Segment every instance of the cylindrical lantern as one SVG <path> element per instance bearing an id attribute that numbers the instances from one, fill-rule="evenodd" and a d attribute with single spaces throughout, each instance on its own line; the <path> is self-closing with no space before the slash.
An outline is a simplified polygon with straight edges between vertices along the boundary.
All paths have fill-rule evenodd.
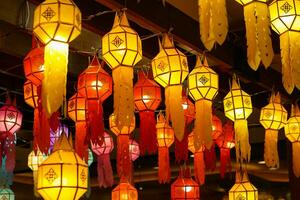
<path id="1" fill-rule="evenodd" d="M 59 140 L 56 144 L 54 148 L 53 153 L 40 165 L 38 169 L 38 180 L 37 189 L 40 195 L 46 200 L 60 200 L 71 199 L 76 200 L 80 198 L 87 190 L 88 182 L 88 167 L 86 163 L 77 155 L 72 147 L 72 144 L 68 140 L 65 134 L 62 134 Z"/>
<path id="2" fill-rule="evenodd" d="M 235 0 L 239 3 L 244 6 L 244 17 L 246 29 L 247 46 L 247 50 L 248 64 L 253 70 L 257 70 L 261 62 L 262 62 L 265 68 L 269 67 L 272 61 L 274 54 L 272 46 L 271 34 L 270 29 L 269 12 L 267 2 L 267 0 Z"/>
<path id="3" fill-rule="evenodd" d="M 298 22 L 300 15 L 298 11 L 300 8 L 300 2 L 297 0 L 273 0 L 269 5 L 270 18 L 273 30 L 280 35 L 280 46 L 281 52 L 282 70 L 282 77 L 283 85 L 287 92 L 291 94 L 295 86 L 300 90 L 300 73 L 298 61 L 298 56 L 300 51 L 299 38 L 300 34 L 299 32 L 300 26 Z"/>
<path id="4" fill-rule="evenodd" d="M 139 136 L 140 138 L 139 143 L 142 156 L 147 152 L 150 154 L 154 154 L 157 150 L 155 120 L 155 115 L 154 111 L 157 109 L 161 102 L 161 91 L 160 86 L 146 76 L 144 72 L 139 72 L 139 77 L 137 82 L 134 86 L 134 98 L 135 108 L 139 111 L 140 121 Z"/>
<path id="5" fill-rule="evenodd" d="M 50 129 L 50 150 L 52 151 L 53 148 L 55 144 L 58 140 L 62 133 L 66 134 L 67 138 L 69 135 L 69 130 L 67 125 L 60 123 L 56 131 L 52 131 L 54 130 Z"/>
<path id="6" fill-rule="evenodd" d="M 264 155 L 264 159 L 267 167 L 274 168 L 279 168 L 279 158 L 277 149 L 278 133 L 279 130 L 284 127 L 287 121 L 287 112 L 286 110 L 281 103 L 281 98 L 279 93 L 275 94 L 273 93 L 270 99 L 270 103 L 261 109 L 260 118 L 260 122 L 265 129 L 266 129 L 265 134 Z"/>
<path id="7" fill-rule="evenodd" d="M 98 180 L 99 188 L 104 187 L 104 188 L 112 186 L 114 182 L 113 175 L 113 171 L 111 165 L 110 159 L 110 155 L 109 154 L 113 151 L 114 147 L 113 138 L 106 132 L 104 132 L 104 139 L 102 145 L 100 145 L 97 143 L 91 143 L 92 148 L 93 152 L 97 155 L 97 164 Z"/>
<path id="8" fill-rule="evenodd" d="M 92 61 L 86 70 L 81 73 L 78 78 L 78 83 L 77 90 L 78 88 L 78 93 L 86 98 L 88 106 L 87 105 L 87 110 L 89 122 L 88 124 L 90 132 L 89 136 L 92 143 L 99 142 L 101 143 L 104 131 L 103 112 L 102 104 L 112 93 L 112 79 L 108 73 L 102 68 L 97 57 L 95 55 Z"/>
<path id="9" fill-rule="evenodd" d="M 0 199 L 3 200 L 15 200 L 15 196 L 13 191 L 11 189 L 7 188 L 1 188 L 0 191 Z"/>
<path id="10" fill-rule="evenodd" d="M 194 69 L 189 75 L 188 79 L 189 91 L 189 96 L 192 97 L 195 102 L 196 108 L 196 115 L 194 132 L 195 136 L 195 149 L 198 150 L 204 145 L 206 148 L 210 149 L 212 142 L 212 101 L 218 93 L 218 77 L 217 73 L 212 70 L 208 65 L 206 57 L 202 63 L 199 56 L 197 56 L 197 61 Z"/>
<path id="11" fill-rule="evenodd" d="M 292 144 L 292 155 L 293 161 L 292 159 L 293 167 L 293 171 L 296 177 L 300 178 L 300 162 L 299 158 L 300 146 L 300 110 L 298 105 L 296 104 L 294 105 L 292 105 L 291 117 L 289 119 L 285 127 L 285 135 Z"/>
<path id="12" fill-rule="evenodd" d="M 156 126 L 157 132 L 158 155 L 158 177 L 159 183 L 166 183 L 170 181 L 170 176 L 171 172 L 170 171 L 169 156 L 169 152 L 168 148 L 171 146 L 174 141 L 174 130 L 170 127 L 168 123 L 165 119 L 163 115 L 160 112 L 157 118 L 157 122 Z"/>
<path id="13" fill-rule="evenodd" d="M 122 179 L 121 180 L 119 184 L 116 188 L 113 189 L 112 194 L 112 200 L 138 200 L 138 193 L 136 189 L 129 183 L 126 181 Z"/>
<path id="14" fill-rule="evenodd" d="M 45 44 L 44 59 L 44 78 L 42 82 L 42 103 L 49 118 L 51 114 L 57 111 L 63 103 L 64 99 L 66 96 L 67 71 L 69 42 L 75 39 L 81 32 L 81 12 L 72 0 L 66 0 L 62 1 L 58 0 L 46 0 L 36 7 L 34 13 L 33 28 L 33 32 L 39 39 L 39 40 Z"/>
<path id="15" fill-rule="evenodd" d="M 241 89 L 239 84 L 237 81 L 235 76 L 233 76 L 231 88 L 230 92 L 226 95 L 223 101 L 224 107 L 225 116 L 234 122 L 235 136 L 236 157 L 238 162 L 243 162 L 243 160 L 250 161 L 251 147 L 249 143 L 249 139 L 248 124 L 247 119 L 252 112 L 252 104 L 250 95 L 245 92 Z"/>
<path id="16" fill-rule="evenodd" d="M 142 45 L 141 40 L 138 34 L 134 30 L 130 28 L 125 12 L 122 11 L 120 19 L 117 12 L 116 14 L 113 26 L 110 32 L 103 36 L 102 41 L 102 52 L 103 58 L 107 64 L 111 67 L 113 71 L 112 73 L 114 85 L 114 111 L 116 123 L 119 129 L 121 129 L 121 127 L 130 126 L 132 120 L 134 116 L 133 84 L 133 68 L 142 58 Z"/>
<path id="17" fill-rule="evenodd" d="M 184 139 L 184 114 L 182 106 L 182 84 L 189 72 L 188 67 L 187 59 L 185 55 L 175 47 L 173 40 L 166 32 L 163 36 L 162 45 L 159 40 L 160 51 L 151 62 L 154 79 L 158 83 L 165 88 L 165 95 L 166 117 L 168 124 L 169 122 L 169 118 L 171 118 L 176 138 L 180 141 Z"/>

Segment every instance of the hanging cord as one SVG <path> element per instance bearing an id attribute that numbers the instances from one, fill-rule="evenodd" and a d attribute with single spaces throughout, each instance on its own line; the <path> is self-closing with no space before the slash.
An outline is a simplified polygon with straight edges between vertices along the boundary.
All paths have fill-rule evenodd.
<path id="1" fill-rule="evenodd" d="M 91 15 L 90 15 L 86 18 L 82 19 L 82 21 L 89 21 L 96 17 L 106 14 L 113 13 L 114 13 L 118 10 L 109 10 L 105 11 L 100 11 L 95 14 Z"/>

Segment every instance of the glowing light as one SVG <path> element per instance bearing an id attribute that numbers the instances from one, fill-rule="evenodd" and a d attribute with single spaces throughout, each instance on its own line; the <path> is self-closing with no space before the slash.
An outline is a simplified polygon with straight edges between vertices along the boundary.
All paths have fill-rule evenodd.
<path id="1" fill-rule="evenodd" d="M 185 111 L 188 107 L 188 104 L 186 103 L 182 103 L 182 106 Z"/>
<path id="2" fill-rule="evenodd" d="M 143 102 L 147 104 L 149 101 L 150 103 L 150 96 L 148 95 L 143 95 L 142 100 L 143 98 Z"/>
<path id="3" fill-rule="evenodd" d="M 182 188 L 184 189 L 183 190 L 186 192 L 191 192 L 192 188 L 191 186 L 186 186 Z"/>

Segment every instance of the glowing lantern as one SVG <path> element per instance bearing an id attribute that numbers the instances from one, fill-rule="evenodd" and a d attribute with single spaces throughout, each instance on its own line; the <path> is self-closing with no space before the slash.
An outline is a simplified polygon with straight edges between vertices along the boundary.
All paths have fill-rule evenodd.
<path id="1" fill-rule="evenodd" d="M 285 127 L 285 135 L 287 138 L 292 144 L 293 171 L 296 177 L 300 177 L 300 161 L 298 157 L 299 156 L 300 148 L 300 110 L 297 104 L 293 105 L 292 104 L 292 108 L 291 115 Z"/>
<path id="2" fill-rule="evenodd" d="M 103 111 L 102 104 L 112 93 L 112 80 L 110 76 L 101 66 L 97 57 L 95 55 L 92 61 L 86 70 L 79 75 L 78 82 L 78 93 L 85 97 L 87 100 L 88 108 L 87 113 L 88 111 L 88 117 L 89 121 L 88 125 L 90 126 L 90 136 L 91 142 L 102 142 L 101 138 L 102 138 L 104 132 Z M 99 139 L 100 136 L 100 141 Z"/>
<path id="3" fill-rule="evenodd" d="M 231 166 L 230 149 L 234 147 L 235 146 L 234 135 L 234 129 L 233 124 L 231 121 L 227 121 L 224 125 L 222 134 L 217 138 L 216 143 L 220 149 L 220 172 L 221 178 L 224 178 L 226 171 L 231 171 Z"/>
<path id="4" fill-rule="evenodd" d="M 271 34 L 270 29 L 269 12 L 267 2 L 267 0 L 235 0 L 239 3 L 244 6 L 244 15 L 246 30 L 247 43 L 247 47 L 248 64 L 253 70 L 257 70 L 261 62 L 264 64 L 265 68 L 269 67 L 272 61 L 274 54 L 272 46 Z"/>
<path id="5" fill-rule="evenodd" d="M 54 130 L 50 129 L 50 150 L 52 151 L 53 148 L 56 142 L 56 140 L 57 142 L 62 133 L 66 134 L 67 138 L 69 136 L 69 132 L 68 128 L 65 124 L 61 124 L 60 122 L 59 126 L 56 131 L 52 131 Z"/>
<path id="6" fill-rule="evenodd" d="M 68 140 L 65 134 L 62 135 L 55 146 L 52 154 L 39 166 L 38 171 L 38 180 L 37 189 L 40 195 L 46 200 L 51 200 L 72 199 L 77 200 L 86 192 L 88 184 L 88 167 L 86 163 L 77 155 L 72 147 L 72 144 Z"/>
<path id="7" fill-rule="evenodd" d="M 200 30 L 201 40 L 204 45 L 209 51 L 214 47 L 215 43 L 222 45 L 226 38 L 228 30 L 228 25 L 226 5 L 226 1 L 224 0 L 198 0 L 199 18 Z"/>
<path id="8" fill-rule="evenodd" d="M 189 91 L 189 96 L 191 96 L 195 102 L 196 108 L 196 115 L 194 132 L 195 134 L 195 147 L 197 151 L 203 145 L 209 149 L 212 144 L 212 101 L 218 93 L 218 76 L 208 65 L 206 58 L 204 58 L 204 62 L 200 62 L 200 58 L 198 55 L 195 68 L 193 70 L 189 75 L 188 79 Z"/>
<path id="9" fill-rule="evenodd" d="M 142 58 L 142 48 L 141 41 L 138 35 L 134 30 L 130 28 L 125 12 L 122 12 L 120 19 L 117 12 L 116 14 L 113 26 L 110 32 L 103 36 L 102 41 L 102 54 L 105 61 L 113 70 L 112 74 L 114 83 L 114 111 L 116 123 L 119 129 L 124 126 L 130 126 L 132 119 L 134 116 L 133 84 L 133 66 L 137 64 Z"/>
<path id="10" fill-rule="evenodd" d="M 186 56 L 176 48 L 172 39 L 165 33 L 163 36 L 162 45 L 159 40 L 160 51 L 151 62 L 152 66 L 152 70 L 155 81 L 165 88 L 165 97 L 166 115 L 166 119 L 168 123 L 171 116 L 172 122 L 172 126 L 174 130 L 176 138 L 180 141 L 184 139 L 184 114 L 182 106 L 182 84 L 184 80 L 188 74 L 188 65 Z"/>
<path id="11" fill-rule="evenodd" d="M 104 188 L 112 186 L 114 182 L 113 175 L 113 171 L 111 165 L 110 159 L 110 155 L 109 154 L 113 151 L 114 147 L 113 138 L 106 132 L 104 132 L 104 139 L 102 145 L 100 145 L 97 143 L 91 143 L 92 149 L 92 150 L 97 156 L 97 164 L 98 180 L 99 188 L 104 187 Z"/>
<path id="12" fill-rule="evenodd" d="M 113 189 L 112 194 L 112 200 L 138 200 L 138 193 L 136 189 L 129 183 L 126 181 L 122 179 L 121 179 L 120 183 L 117 187 Z"/>
<path id="13" fill-rule="evenodd" d="M 239 82 L 238 84 L 236 78 L 237 77 L 233 76 L 231 89 L 229 93 L 225 97 L 223 101 L 224 107 L 225 116 L 234 122 L 235 138 L 236 154 L 237 160 L 242 162 L 243 160 L 250 161 L 251 147 L 249 143 L 249 139 L 248 124 L 247 119 L 252 112 L 252 104 L 250 95 L 243 91 L 240 87 Z"/>
<path id="14" fill-rule="evenodd" d="M 194 142 L 194 132 L 191 132 L 188 138 L 188 148 L 194 155 L 194 174 L 196 182 L 202 185 L 205 183 L 205 166 L 204 155 L 205 147 L 203 146 L 198 150 L 195 149 Z"/>
<path id="15" fill-rule="evenodd" d="M 155 116 L 154 111 L 157 109 L 161 102 L 161 91 L 160 86 L 146 76 L 143 72 L 139 72 L 139 78 L 137 82 L 134 86 L 134 98 L 135 108 L 139 111 L 140 121 L 140 142 L 139 140 L 141 153 L 143 156 L 147 151 L 149 155 L 150 154 L 155 153 L 157 149 L 156 139 Z"/>
<path id="16" fill-rule="evenodd" d="M 139 157 L 140 153 L 140 149 L 139 145 L 135 140 L 131 139 L 130 138 L 129 145 L 129 150 L 130 156 L 132 161 L 134 161 Z"/>
<path id="17" fill-rule="evenodd" d="M 158 165 L 159 165 L 158 169 L 158 173 L 159 183 L 166 183 L 170 181 L 170 175 L 169 156 L 169 152 L 168 148 L 171 146 L 174 141 L 174 130 L 169 125 L 162 114 L 160 112 L 157 118 L 157 122 L 156 126 L 157 132 L 158 155 Z"/>
<path id="18" fill-rule="evenodd" d="M 212 139 L 215 140 L 221 135 L 223 131 L 222 126 L 222 121 L 217 117 L 219 116 L 213 115 L 212 118 Z"/>
<path id="19" fill-rule="evenodd" d="M 13 191 L 11 189 L 7 188 L 1 188 L 0 191 L 0 199 L 3 200 L 15 200 L 15 196 Z"/>
<path id="20" fill-rule="evenodd" d="M 295 86 L 300 90 L 300 73 L 298 59 L 297 59 L 300 51 L 299 40 L 299 34 L 300 26 L 298 22 L 300 16 L 298 12 L 300 6 L 300 2 L 297 0 L 275 0 L 269 4 L 270 19 L 272 25 L 272 29 L 280 35 L 280 47 L 281 51 L 282 71 L 282 79 L 284 87 L 289 94 L 291 94 Z"/>
<path id="21" fill-rule="evenodd" d="M 279 130 L 284 127 L 287 121 L 287 113 L 286 109 L 282 106 L 281 102 L 280 95 L 278 92 L 277 95 L 273 94 L 271 96 L 269 104 L 262 108 L 261 111 L 260 118 L 260 122 L 265 129 L 266 129 L 265 136 L 265 140 L 264 159 L 266 163 L 267 167 L 274 168 L 278 168 L 279 166 L 279 158 L 277 148 L 278 134 L 278 130 Z"/>
<path id="22" fill-rule="evenodd" d="M 68 51 L 69 45 L 68 43 L 75 39 L 81 32 L 81 12 L 72 0 L 45 0 L 44 2 L 37 6 L 34 12 L 33 28 L 33 32 L 39 39 L 39 40 L 45 44 L 44 59 L 44 78 L 42 84 L 42 102 L 48 116 L 49 118 L 52 113 L 56 112 L 63 103 L 66 93 L 67 72 L 68 58 Z"/>

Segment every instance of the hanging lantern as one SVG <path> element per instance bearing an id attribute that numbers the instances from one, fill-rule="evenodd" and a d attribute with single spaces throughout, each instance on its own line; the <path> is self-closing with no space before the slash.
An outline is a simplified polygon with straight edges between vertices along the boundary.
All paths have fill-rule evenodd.
<path id="1" fill-rule="evenodd" d="M 68 53 L 69 43 L 79 35 L 81 31 L 81 12 L 72 0 L 64 0 L 63 2 L 59 0 L 45 0 L 44 2 L 37 6 L 34 12 L 33 28 L 33 32 L 39 39 L 39 40 L 45 44 L 44 57 L 44 78 L 42 82 L 42 103 L 49 118 L 51 114 L 57 111 L 63 103 L 64 99 L 66 96 L 67 71 L 68 61 Z"/>
<path id="2" fill-rule="evenodd" d="M 214 141 L 217 140 L 222 133 L 223 131 L 222 126 L 222 122 L 218 117 L 217 115 L 213 114 L 212 119 L 212 138 Z"/>
<path id="3" fill-rule="evenodd" d="M 80 198 L 87 190 L 88 182 L 88 167 L 86 163 L 77 155 L 72 147 L 72 144 L 68 140 L 65 134 L 62 135 L 55 146 L 52 154 L 39 166 L 38 171 L 38 180 L 37 189 L 39 193 L 45 200 L 68 199 L 72 199 L 76 200 Z"/>
<path id="4" fill-rule="evenodd" d="M 233 76 L 231 89 L 229 93 L 225 97 L 223 101 L 224 107 L 225 116 L 234 122 L 235 137 L 236 155 L 237 160 L 243 162 L 243 160 L 249 162 L 250 160 L 251 147 L 249 143 L 249 139 L 248 124 L 247 119 L 252 112 L 252 104 L 250 95 L 245 92 L 241 90 L 240 85 L 237 81 L 235 76 Z"/>
<path id="5" fill-rule="evenodd" d="M 175 47 L 173 40 L 166 32 L 163 36 L 162 45 L 159 40 L 160 52 L 156 56 L 151 62 L 154 79 L 158 83 L 165 88 L 165 95 L 166 117 L 167 123 L 169 123 L 169 116 L 172 120 L 172 126 L 174 130 L 176 138 L 180 141 L 182 141 L 184 137 L 184 114 L 182 106 L 182 83 L 189 73 L 187 59 L 185 55 L 177 49 Z"/>
<path id="6" fill-rule="evenodd" d="M 231 171 L 231 166 L 230 149 L 231 149 L 235 146 L 234 135 L 234 129 L 233 124 L 231 121 L 227 121 L 224 125 L 222 134 L 217 138 L 216 143 L 220 149 L 220 174 L 221 178 L 224 178 L 225 176 L 226 171 Z"/>
<path id="7" fill-rule="evenodd" d="M 76 152 L 79 156 L 85 160 L 89 159 L 88 158 L 88 144 L 86 143 L 87 131 L 87 105 L 86 98 L 77 93 L 71 97 L 68 102 L 68 115 L 75 123 L 76 134 L 75 135 L 75 148 Z"/>
<path id="8" fill-rule="evenodd" d="M 131 162 L 132 160 L 133 162 L 139 157 L 140 153 L 140 149 L 139 145 L 135 140 L 131 139 L 129 141 L 129 153 L 131 158 Z"/>
<path id="9" fill-rule="evenodd" d="M 133 84 L 133 68 L 142 58 L 142 47 L 141 40 L 138 35 L 134 30 L 130 28 L 125 12 L 122 12 L 120 19 L 117 12 L 114 21 L 113 27 L 110 32 L 103 36 L 102 41 L 102 54 L 105 61 L 113 70 L 112 74 L 114 83 L 114 111 L 116 123 L 119 128 L 126 126 L 130 126 L 132 119 L 134 116 Z"/>
<path id="10" fill-rule="evenodd" d="M 186 170 L 181 169 L 179 173 L 179 176 L 171 186 L 171 200 L 199 200 L 200 198 L 200 190 L 199 186 L 191 177 L 190 173 L 190 169 L 186 169 Z"/>
<path id="11" fill-rule="evenodd" d="M 50 130 L 50 150 L 52 151 L 53 148 L 55 144 L 58 140 L 60 137 L 62 133 L 66 134 L 67 138 L 69 136 L 69 132 L 68 127 L 64 124 L 60 123 L 59 126 L 56 131 L 55 131 L 51 129 Z"/>
<path id="12" fill-rule="evenodd" d="M 110 156 L 109 154 L 113 151 L 114 147 L 113 138 L 106 132 L 104 132 L 104 138 L 103 142 L 101 146 L 97 143 L 91 143 L 92 148 L 93 152 L 97 155 L 97 165 L 98 179 L 98 183 L 100 188 L 104 187 L 104 188 L 112 186 L 114 182 L 113 173 L 112 166 L 111 168 Z"/>
<path id="13" fill-rule="evenodd" d="M 160 86 L 146 76 L 144 72 L 139 72 L 139 78 L 137 82 L 134 86 L 134 98 L 135 108 L 139 111 L 140 121 L 140 141 L 139 139 L 141 154 L 143 155 L 147 152 L 151 154 L 155 153 L 157 150 L 155 120 L 155 115 L 154 111 L 157 109 L 161 102 L 161 91 Z"/>
<path id="14" fill-rule="evenodd" d="M 205 147 L 203 146 L 198 150 L 195 149 L 194 142 L 194 132 L 191 132 L 188 138 L 188 148 L 194 155 L 194 174 L 196 182 L 202 185 L 205 183 L 205 166 L 204 155 Z"/>
<path id="15" fill-rule="evenodd" d="M 197 60 L 196 65 L 193 71 L 189 75 L 188 80 L 189 90 L 189 94 L 193 99 L 196 103 L 195 102 L 196 108 L 196 115 L 194 132 L 195 134 L 195 149 L 198 150 L 203 144 L 206 148 L 210 149 L 212 142 L 212 101 L 218 93 L 218 76 L 208 65 L 206 58 L 204 58 L 204 62 L 201 62 L 199 56 L 197 56 Z"/>
<path id="16" fill-rule="evenodd" d="M 261 109 L 260 118 L 260 122 L 262 125 L 266 130 L 265 134 L 264 159 L 267 167 L 274 168 L 279 168 L 279 158 L 277 149 L 278 133 L 279 130 L 284 127 L 287 121 L 287 113 L 286 109 L 282 106 L 281 102 L 281 98 L 279 93 L 275 94 L 273 93 L 270 99 L 270 100 L 269 104 Z"/>
<path id="17" fill-rule="evenodd" d="M 244 16 L 246 29 L 247 47 L 247 51 L 248 63 L 251 68 L 256 71 L 261 63 L 262 62 L 266 69 L 269 67 L 272 61 L 274 54 L 272 46 L 271 34 L 270 29 L 269 12 L 267 2 L 267 0 L 235 0 L 239 3 L 244 6 Z"/>
<path id="18" fill-rule="evenodd" d="M 112 194 L 112 200 L 138 200 L 138 193 L 136 189 L 129 183 L 125 180 L 121 179 L 120 183 L 117 187 L 113 189 Z"/>
<path id="19" fill-rule="evenodd" d="M 281 63 L 282 61 L 282 77 L 283 85 L 287 92 L 291 94 L 295 86 L 300 90 L 300 73 L 298 61 L 298 56 L 300 51 L 299 38 L 299 32 L 300 26 L 298 22 L 299 15 L 298 10 L 300 7 L 298 0 L 273 0 L 269 5 L 270 18 L 273 30 L 280 35 Z"/>
<path id="20" fill-rule="evenodd" d="M 86 70 L 79 75 L 78 82 L 78 93 L 86 98 L 88 106 L 88 110 L 87 110 L 89 122 L 88 124 L 90 128 L 90 136 L 91 142 L 102 142 L 101 138 L 102 138 L 104 132 L 103 111 L 102 104 L 112 93 L 112 80 L 110 76 L 101 66 L 97 57 L 95 55 L 92 61 Z M 100 141 L 99 139 L 100 136 Z"/>
<path id="21" fill-rule="evenodd" d="M 7 188 L 1 188 L 0 191 L 0 199 L 3 200 L 15 200 L 15 196 L 13 191 L 11 189 Z"/>
<path id="22" fill-rule="evenodd" d="M 292 105 L 291 115 L 285 127 L 285 135 L 287 138 L 292 144 L 292 155 L 293 161 L 292 159 L 293 167 L 293 171 L 295 176 L 299 178 L 300 176 L 300 161 L 298 157 L 299 156 L 300 148 L 300 110 L 298 105 L 296 104 L 294 105 Z"/>
<path id="23" fill-rule="evenodd" d="M 169 152 L 168 148 L 171 146 L 174 141 L 174 130 L 170 127 L 163 114 L 159 113 L 157 117 L 157 122 L 156 126 L 157 132 L 158 155 L 158 175 L 159 183 L 166 183 L 170 181 L 170 171 L 169 156 Z"/>

